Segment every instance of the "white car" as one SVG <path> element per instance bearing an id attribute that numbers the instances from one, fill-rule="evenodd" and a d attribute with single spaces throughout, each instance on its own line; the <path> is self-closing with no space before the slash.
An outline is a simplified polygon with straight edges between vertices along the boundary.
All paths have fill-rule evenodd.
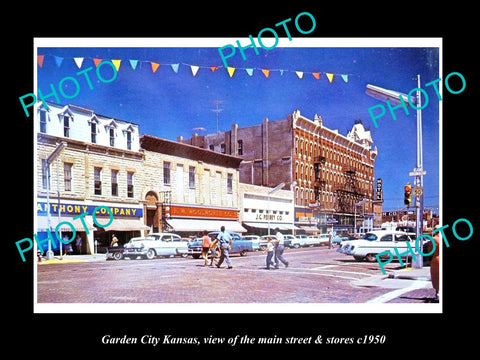
<path id="1" fill-rule="evenodd" d="M 387 230 L 378 230 L 376 231 L 367 232 L 362 238 L 355 240 L 342 241 L 337 251 L 344 254 L 353 256 L 358 261 L 366 260 L 370 262 L 378 261 L 375 255 L 387 251 L 391 251 L 392 257 L 396 255 L 393 249 L 395 246 L 400 254 L 408 252 L 407 243 L 408 241 L 413 249 L 415 249 L 415 241 L 410 238 L 406 232 Z"/>
<path id="2" fill-rule="evenodd" d="M 291 246 L 295 248 L 297 248 L 306 246 L 308 236 L 305 234 L 300 234 L 298 235 L 297 235 L 292 239 Z"/>
<path id="3" fill-rule="evenodd" d="M 260 249 L 260 247 L 261 237 L 257 235 L 246 235 L 242 237 L 245 240 L 251 241 L 253 251 L 256 251 Z"/>
<path id="4" fill-rule="evenodd" d="M 151 233 L 143 238 L 132 238 L 124 247 L 123 255 L 127 257 L 135 257 L 140 256 L 152 259 L 158 256 L 172 256 L 170 255 L 186 257 L 188 254 L 188 242 L 183 240 L 179 235 L 170 233 Z"/>

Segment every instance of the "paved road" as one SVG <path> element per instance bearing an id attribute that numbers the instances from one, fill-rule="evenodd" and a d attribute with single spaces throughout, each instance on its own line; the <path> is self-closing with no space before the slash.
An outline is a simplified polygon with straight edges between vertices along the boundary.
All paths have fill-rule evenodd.
<path id="1" fill-rule="evenodd" d="M 265 270 L 265 255 L 260 252 L 250 253 L 246 257 L 232 256 L 233 269 L 226 269 L 225 262 L 222 268 L 204 267 L 202 259 L 182 258 L 160 258 L 152 260 L 130 260 L 37 265 L 37 303 L 286 303 L 285 307 L 297 307 L 304 303 L 356 303 L 379 302 L 428 302 L 428 298 L 433 298 L 434 292 L 428 281 L 397 280 L 384 285 L 381 281 L 385 282 L 377 263 L 356 262 L 352 257 L 346 256 L 326 247 L 318 248 L 290 249 L 283 254 L 290 263 L 287 269 L 282 264 L 279 270 Z M 398 269 L 399 263 L 391 263 L 385 266 L 387 270 Z"/>

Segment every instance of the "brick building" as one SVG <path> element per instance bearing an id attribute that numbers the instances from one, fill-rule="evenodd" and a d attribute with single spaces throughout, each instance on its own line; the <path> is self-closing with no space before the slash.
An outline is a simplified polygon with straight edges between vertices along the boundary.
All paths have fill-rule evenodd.
<path id="1" fill-rule="evenodd" d="M 177 138 L 180 142 L 222 153 L 237 156 L 243 159 L 240 165 L 240 182 L 249 184 L 273 187 L 284 181 L 287 189 L 293 190 L 295 209 L 295 224 L 308 232 L 326 232 L 331 226 L 338 231 L 352 231 L 354 227 L 354 218 L 357 217 L 357 227 L 373 228 L 374 210 L 374 165 L 377 154 L 377 148 L 372 149 L 373 142 L 370 131 L 366 130 L 360 121 L 356 122 L 349 133 L 345 136 L 324 126 L 321 117 L 315 115 L 313 120 L 308 119 L 297 110 L 284 119 L 273 121 L 264 118 L 261 124 L 241 128 L 235 123 L 229 131 L 200 136 L 195 133 L 191 139 Z M 375 206 L 375 211 L 381 213 L 381 207 Z M 354 205 L 365 199 L 362 205 Z"/>

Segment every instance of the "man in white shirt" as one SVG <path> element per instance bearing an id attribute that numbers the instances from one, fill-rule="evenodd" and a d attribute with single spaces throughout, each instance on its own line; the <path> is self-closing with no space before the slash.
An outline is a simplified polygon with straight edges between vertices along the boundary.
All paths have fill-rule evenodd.
<path id="1" fill-rule="evenodd" d="M 280 231 L 278 227 L 274 229 L 276 234 L 275 234 L 277 238 L 277 244 L 275 248 L 275 269 L 276 267 L 278 270 L 279 265 L 279 260 L 286 266 L 284 267 L 288 267 L 289 263 L 283 256 L 284 248 L 284 237 L 282 233 Z"/>

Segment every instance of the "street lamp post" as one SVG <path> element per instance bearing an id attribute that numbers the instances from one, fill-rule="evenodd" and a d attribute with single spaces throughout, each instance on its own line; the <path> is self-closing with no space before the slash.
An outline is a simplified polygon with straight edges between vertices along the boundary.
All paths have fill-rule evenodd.
<path id="1" fill-rule="evenodd" d="M 423 232 L 423 176 L 427 174 L 423 169 L 423 146 L 422 133 L 421 90 L 420 92 L 421 86 L 420 75 L 417 75 L 417 89 L 415 99 L 408 99 L 408 96 L 402 93 L 397 92 L 370 85 L 367 85 L 366 94 L 377 99 L 384 101 L 391 101 L 398 104 L 401 97 L 407 107 L 413 103 L 415 104 L 417 125 L 416 138 L 417 155 L 416 160 L 416 169 L 408 174 L 415 177 L 415 186 L 414 190 L 416 213 L 416 237 L 418 238 Z M 415 249 L 416 257 L 416 261 L 411 262 L 414 268 L 423 268 L 423 257 L 418 254 Z M 422 237 L 420 240 L 420 249 L 422 249 L 423 245 Z"/>
<path id="2" fill-rule="evenodd" d="M 45 167 L 44 171 L 47 177 L 46 185 L 47 201 L 47 228 L 51 233 L 51 226 L 50 203 L 49 197 L 50 187 L 50 165 L 60 153 L 67 145 L 66 141 L 61 141 L 63 142 L 58 143 L 54 151 L 46 158 L 45 163 Z M 47 260 L 53 259 L 54 255 L 51 246 L 51 236 L 49 236 L 48 241 Z M 60 198 L 59 190 L 58 192 L 58 198 Z M 57 178 L 57 186 L 58 184 L 58 176 Z M 59 207 L 57 211 L 60 211 Z"/>
<path id="3" fill-rule="evenodd" d="M 354 235 L 358 234 L 357 233 L 356 220 L 357 209 L 357 206 L 360 206 L 364 204 L 367 200 L 368 199 L 364 199 L 360 201 L 356 203 L 355 202 L 354 217 Z"/>

